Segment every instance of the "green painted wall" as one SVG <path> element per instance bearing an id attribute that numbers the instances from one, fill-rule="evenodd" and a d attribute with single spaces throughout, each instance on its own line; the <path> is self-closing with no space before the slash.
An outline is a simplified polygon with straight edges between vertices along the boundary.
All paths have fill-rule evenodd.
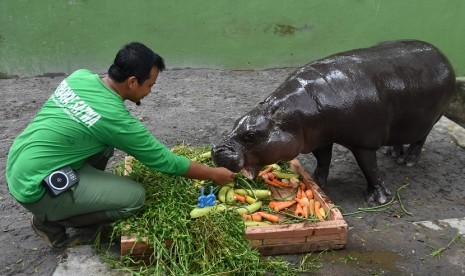
<path id="1" fill-rule="evenodd" d="M 465 59 L 463 53 L 465 42 L 465 0 L 438 1 L 434 0 L 340 0 L 190 0 L 148 0 L 140 1 L 118 0 L 0 0 L 0 75 L 36 75 L 46 73 L 69 73 L 78 68 L 88 68 L 98 72 L 105 72 L 122 43 L 138 40 L 146 44 L 165 58 L 168 68 L 262 69 L 273 67 L 299 66 L 311 61 L 339 51 L 368 46 L 385 40 L 411 38 L 426 40 L 436 45 L 448 56 L 459 75 L 465 74 Z"/>

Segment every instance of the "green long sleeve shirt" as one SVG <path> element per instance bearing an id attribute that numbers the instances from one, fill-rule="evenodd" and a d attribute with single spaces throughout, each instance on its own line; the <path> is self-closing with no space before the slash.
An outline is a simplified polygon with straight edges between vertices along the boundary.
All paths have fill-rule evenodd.
<path id="1" fill-rule="evenodd" d="M 64 80 L 45 103 L 31 123 L 26 128 L 15 140 L 8 154 L 6 173 L 6 178 L 10 192 L 19 201 L 25 203 L 31 203 L 40 199 L 45 191 L 41 183 L 46 176 L 55 170 L 67 165 L 79 170 L 87 158 L 106 149 L 110 146 L 121 150 L 134 157 L 154 170 L 169 174 L 184 175 L 191 162 L 185 157 L 174 154 L 148 131 L 141 122 L 132 116 L 126 108 L 122 98 L 116 93 L 109 89 L 97 75 L 88 70 L 81 69 L 76 71 Z"/>

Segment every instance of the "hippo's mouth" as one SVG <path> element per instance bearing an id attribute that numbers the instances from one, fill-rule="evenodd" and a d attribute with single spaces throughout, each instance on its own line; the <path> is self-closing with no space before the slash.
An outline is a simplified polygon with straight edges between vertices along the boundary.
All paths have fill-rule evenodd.
<path id="1" fill-rule="evenodd" d="M 244 166 L 244 160 L 243 155 L 232 146 L 231 145 L 225 144 L 226 145 L 214 146 L 211 151 L 213 163 L 217 166 L 227 168 L 232 171 L 238 173 Z"/>
<path id="2" fill-rule="evenodd" d="M 214 164 L 219 167 L 224 167 L 236 173 L 241 172 L 245 176 L 250 179 L 255 179 L 258 175 L 263 166 L 256 164 L 250 160 L 247 161 L 245 156 L 239 145 L 224 144 L 219 146 L 214 146 L 211 151 L 212 155 L 212 159 Z"/>
<path id="3" fill-rule="evenodd" d="M 247 166 L 243 168 L 240 171 L 243 175 L 250 179 L 255 179 L 258 175 L 262 166 Z"/>
<path id="4" fill-rule="evenodd" d="M 224 144 L 219 146 L 214 146 L 211 151 L 212 160 L 215 165 L 219 167 L 224 167 L 232 171 L 237 173 L 241 173 L 245 176 L 250 179 L 255 179 L 258 175 L 263 166 L 258 165 L 254 165 L 254 162 L 246 161 L 243 150 L 238 150 L 239 146 L 238 145 L 234 146 L 230 144 Z"/>
<path id="5" fill-rule="evenodd" d="M 240 174 L 241 173 L 249 179 L 251 179 L 251 180 L 255 178 L 255 177 L 254 173 L 249 170 L 248 170 L 244 168 L 240 170 Z"/>

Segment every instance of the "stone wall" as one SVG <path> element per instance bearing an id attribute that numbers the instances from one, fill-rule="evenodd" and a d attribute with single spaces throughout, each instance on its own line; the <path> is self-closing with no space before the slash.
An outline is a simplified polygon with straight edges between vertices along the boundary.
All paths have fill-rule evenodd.
<path id="1" fill-rule="evenodd" d="M 450 105 L 445 115 L 447 117 L 463 127 L 465 127 L 465 77 L 461 77 L 456 79 L 460 82 L 459 87 L 459 88 L 457 96 L 455 97 L 453 101 Z"/>

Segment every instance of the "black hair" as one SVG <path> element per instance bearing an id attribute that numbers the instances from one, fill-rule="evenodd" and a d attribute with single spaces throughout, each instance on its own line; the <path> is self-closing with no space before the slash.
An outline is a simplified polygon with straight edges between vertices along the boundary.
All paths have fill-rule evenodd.
<path id="1" fill-rule="evenodd" d="M 120 49 L 115 58 L 113 63 L 108 70 L 108 74 L 110 78 L 118 82 L 122 82 L 131 76 L 135 76 L 139 84 L 140 85 L 150 77 L 151 70 L 155 65 L 161 73 L 165 68 L 165 64 L 163 58 L 141 43 L 137 42 L 132 42 L 125 45 Z"/>

